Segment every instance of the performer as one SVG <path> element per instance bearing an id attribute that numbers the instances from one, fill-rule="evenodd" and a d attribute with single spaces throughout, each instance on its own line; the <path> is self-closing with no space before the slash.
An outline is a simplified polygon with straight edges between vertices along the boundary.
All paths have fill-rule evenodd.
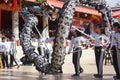
<path id="1" fill-rule="evenodd" d="M 81 33 L 76 30 L 76 33 L 74 34 L 74 38 L 72 38 L 70 46 L 68 53 L 69 55 L 73 49 L 73 62 L 75 70 L 75 74 L 72 76 L 79 76 L 79 74 L 83 72 L 83 70 L 80 64 L 80 60 L 82 53 L 81 44 L 82 46 L 83 38 L 81 37 Z"/>
<path id="2" fill-rule="evenodd" d="M 20 66 L 17 61 L 16 58 L 17 50 L 16 49 L 16 45 L 15 36 L 13 35 L 12 34 L 11 39 L 12 43 L 11 41 L 10 52 L 10 68 L 14 67 L 13 66 L 13 60 L 16 64 L 18 69 Z"/>
<path id="3" fill-rule="evenodd" d="M 44 56 L 45 50 L 45 39 L 43 38 L 39 38 L 38 41 L 38 49 L 39 55 L 40 55 Z"/>
<path id="4" fill-rule="evenodd" d="M 120 79 L 120 24 L 116 22 L 113 24 L 112 31 L 110 31 L 110 26 L 107 26 L 105 31 L 106 31 L 107 36 L 109 36 L 110 37 L 111 45 L 110 47 L 112 52 L 113 64 L 116 74 L 117 75 L 112 78 L 119 79 Z"/>
<path id="5" fill-rule="evenodd" d="M 46 51 L 45 49 L 46 56 L 49 61 L 50 64 L 51 62 L 51 55 L 53 51 L 53 45 L 52 47 L 51 42 L 54 41 L 50 38 L 46 38 L 45 43 L 45 45 L 46 49 L 45 47 Z"/>
<path id="6" fill-rule="evenodd" d="M 106 36 L 103 31 L 104 31 L 101 24 L 98 24 L 95 29 L 94 33 L 91 34 L 91 35 L 94 39 L 94 45 L 95 43 L 94 47 L 95 46 L 94 50 L 95 54 L 95 58 L 97 69 L 97 74 L 94 74 L 94 77 L 98 78 L 102 78 L 103 76 L 103 65 L 104 53 L 104 49 L 106 46 L 109 40 L 107 36 L 106 38 Z"/>
<path id="7" fill-rule="evenodd" d="M 39 54 L 47 58 L 47 60 L 48 58 L 50 62 L 52 51 L 53 53 L 53 49 L 52 46 L 50 42 L 53 40 L 49 38 L 45 38 L 41 37 L 43 38 L 39 38 L 38 43 L 38 50 Z"/>
<path id="8" fill-rule="evenodd" d="M 0 45 L 0 51 L 2 60 L 3 68 L 4 70 L 5 67 L 9 68 L 8 63 L 8 54 L 7 50 L 8 52 L 8 47 L 6 42 L 6 38 L 4 37 L 2 37 L 2 43 Z"/>

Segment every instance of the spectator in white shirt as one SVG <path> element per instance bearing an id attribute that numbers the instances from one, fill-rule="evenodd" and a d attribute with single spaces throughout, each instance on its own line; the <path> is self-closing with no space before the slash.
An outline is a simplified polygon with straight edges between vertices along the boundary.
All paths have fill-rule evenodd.
<path id="1" fill-rule="evenodd" d="M 11 36 L 11 40 L 10 53 L 10 68 L 14 67 L 13 66 L 13 62 L 15 62 L 17 66 L 18 69 L 20 67 L 16 59 L 17 50 L 16 49 L 16 45 L 15 36 L 13 35 Z"/>
<path id="2" fill-rule="evenodd" d="M 7 67 L 8 68 L 9 68 L 8 63 L 8 51 L 7 53 L 8 49 L 7 51 L 8 47 L 6 43 L 6 38 L 4 37 L 2 37 L 2 41 L 0 45 L 0 51 L 2 60 L 3 68 Z"/>

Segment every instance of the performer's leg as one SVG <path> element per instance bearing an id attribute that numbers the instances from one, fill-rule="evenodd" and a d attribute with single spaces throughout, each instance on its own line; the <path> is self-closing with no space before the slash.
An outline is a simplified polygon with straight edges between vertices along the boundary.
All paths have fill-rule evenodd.
<path id="1" fill-rule="evenodd" d="M 99 64 L 99 72 L 97 72 L 101 75 L 103 75 L 103 67 L 104 55 L 105 53 L 103 52 L 105 52 L 103 48 L 101 47 L 100 51 L 100 55 Z"/>
<path id="2" fill-rule="evenodd" d="M 120 75 L 118 66 L 118 62 L 116 49 L 114 46 L 111 51 L 112 51 L 113 64 L 114 70 L 115 68 L 116 76 Z"/>
<path id="3" fill-rule="evenodd" d="M 82 49 L 79 48 L 75 50 L 79 52 L 76 53 L 77 57 L 76 55 L 77 59 L 76 63 L 77 61 L 76 65 L 78 66 L 76 66 L 77 72 L 79 75 L 80 73 L 81 66 L 80 63 L 81 51 L 80 50 Z"/>
<path id="4" fill-rule="evenodd" d="M 18 67 L 18 62 L 16 60 L 15 55 L 13 59 L 13 60 Z"/>
<path id="5" fill-rule="evenodd" d="M 39 55 L 41 55 L 41 48 L 39 46 L 38 49 Z"/>
<path id="6" fill-rule="evenodd" d="M 42 47 L 38 47 L 38 49 L 39 55 L 45 56 L 44 55 L 44 48 Z"/>
<path id="7" fill-rule="evenodd" d="M 77 64 L 76 66 L 77 62 L 77 53 L 76 55 L 75 50 L 73 54 L 73 59 L 72 60 L 75 70 L 75 74 L 77 74 Z"/>
<path id="8" fill-rule="evenodd" d="M 73 53 L 73 62 L 75 70 L 75 74 L 72 76 L 79 76 L 80 72 L 80 63 L 79 65 L 80 53 L 78 51 L 77 53 L 78 49 L 75 50 L 76 52 Z"/>
<path id="9" fill-rule="evenodd" d="M 95 58 L 97 70 L 98 73 L 99 71 L 99 61 L 100 57 L 99 48 L 97 47 L 95 47 Z"/>
<path id="10" fill-rule="evenodd" d="M 97 78 L 102 78 L 103 77 L 103 73 L 102 75 L 103 69 L 102 71 L 103 67 L 103 53 L 101 56 L 101 53 L 102 47 L 95 47 L 95 56 L 97 69 L 98 74 L 94 74 L 94 76 Z"/>
<path id="11" fill-rule="evenodd" d="M 5 61 L 7 68 L 9 68 L 8 63 L 8 55 L 5 55 Z"/>
<path id="12" fill-rule="evenodd" d="M 13 67 L 13 62 L 14 58 L 13 55 L 10 54 L 10 67 Z"/>
<path id="13" fill-rule="evenodd" d="M 1 57 L 2 59 L 3 68 L 5 68 L 5 56 L 3 52 Z"/>
<path id="14" fill-rule="evenodd" d="M 80 51 L 80 59 L 82 55 L 82 49 L 80 47 L 79 51 L 80 49 L 79 53 Z M 83 69 L 80 64 L 79 68 L 80 66 L 80 73 L 84 72 L 83 71 Z"/>
<path id="15" fill-rule="evenodd" d="M 119 69 L 119 73 L 120 71 L 120 50 L 118 48 L 117 51 L 117 57 Z"/>
<path id="16" fill-rule="evenodd" d="M 48 50 L 44 48 L 44 51 L 45 59 L 46 57 L 49 61 L 49 50 Z"/>
<path id="17" fill-rule="evenodd" d="M 13 56 L 13 60 L 16 64 L 18 69 L 20 67 L 17 60 L 16 55 L 15 53 Z"/>
<path id="18" fill-rule="evenodd" d="M 117 60 L 118 64 L 118 68 L 119 74 L 118 72 L 118 77 L 120 80 L 120 49 L 117 49 L 117 58 L 118 62 Z"/>

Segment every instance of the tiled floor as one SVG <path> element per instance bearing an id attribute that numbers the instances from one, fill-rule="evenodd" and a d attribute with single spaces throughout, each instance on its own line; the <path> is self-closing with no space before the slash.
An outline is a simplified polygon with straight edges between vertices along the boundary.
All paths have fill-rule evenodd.
<path id="1" fill-rule="evenodd" d="M 66 56 L 65 63 L 63 66 L 63 72 L 64 72 L 63 74 L 51 75 L 43 75 L 43 76 L 38 72 L 35 70 L 34 66 L 21 66 L 18 70 L 15 66 L 13 69 L 0 69 L 0 80 L 113 80 L 113 77 L 115 74 L 113 67 L 114 66 L 109 65 L 105 66 L 104 64 L 104 78 L 102 79 L 97 79 L 93 77 L 93 74 L 97 73 L 96 72 L 96 67 L 95 63 L 93 50 L 89 49 L 90 50 L 83 50 L 83 53 L 81 59 L 81 66 L 83 67 L 84 71 L 84 73 L 79 76 L 81 77 L 71 77 L 72 74 L 74 74 L 74 68 L 72 62 L 72 54 Z M 19 58 L 20 56 L 22 54 L 19 54 Z"/>
<path id="2" fill-rule="evenodd" d="M 4 69 L 0 70 L 0 80 L 114 80 L 112 78 L 113 74 L 105 74 L 103 79 L 95 79 L 92 75 L 91 73 L 84 73 L 79 76 L 81 77 L 74 77 L 70 76 L 73 74 L 69 73 L 66 73 L 54 75 L 42 75 L 38 72 L 35 70 L 33 66 L 21 66 L 21 68 L 19 69 L 13 68 L 15 69 Z"/>

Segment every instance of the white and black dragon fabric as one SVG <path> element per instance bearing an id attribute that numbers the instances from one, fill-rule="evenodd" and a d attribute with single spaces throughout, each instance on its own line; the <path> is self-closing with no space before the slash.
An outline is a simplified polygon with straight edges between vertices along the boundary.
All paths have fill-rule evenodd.
<path id="1" fill-rule="evenodd" d="M 35 48 L 32 46 L 31 42 L 31 38 L 32 28 L 38 24 L 38 20 L 35 14 L 43 16 L 47 16 L 51 18 L 52 19 L 54 19 L 55 18 L 51 15 L 53 14 L 57 11 L 56 10 L 52 5 L 47 4 L 40 4 L 28 6 L 23 8 L 22 11 L 22 15 L 24 19 L 25 23 L 23 26 L 22 35 L 22 46 L 25 53 L 29 58 L 30 59 L 34 61 L 35 65 L 37 70 L 42 72 L 45 73 L 58 73 L 58 71 L 63 64 L 64 64 L 64 60 L 66 55 L 66 43 L 68 36 L 71 24 L 72 24 L 73 18 L 75 11 L 75 7 L 81 5 L 88 5 L 93 7 L 101 13 L 102 13 L 103 19 L 104 22 L 109 21 L 111 25 L 112 21 L 112 17 L 111 10 L 106 4 L 104 0 L 101 0 L 101 3 L 100 0 L 96 1 L 98 0 L 66 0 L 65 4 L 64 4 L 59 17 L 56 33 L 55 38 L 55 44 L 54 44 L 52 56 L 51 63 L 49 63 L 47 59 L 40 55 L 39 55 L 35 52 Z M 50 11 L 47 11 L 46 9 L 48 6 L 51 7 Z M 107 18 L 109 19 L 106 19 Z"/>

